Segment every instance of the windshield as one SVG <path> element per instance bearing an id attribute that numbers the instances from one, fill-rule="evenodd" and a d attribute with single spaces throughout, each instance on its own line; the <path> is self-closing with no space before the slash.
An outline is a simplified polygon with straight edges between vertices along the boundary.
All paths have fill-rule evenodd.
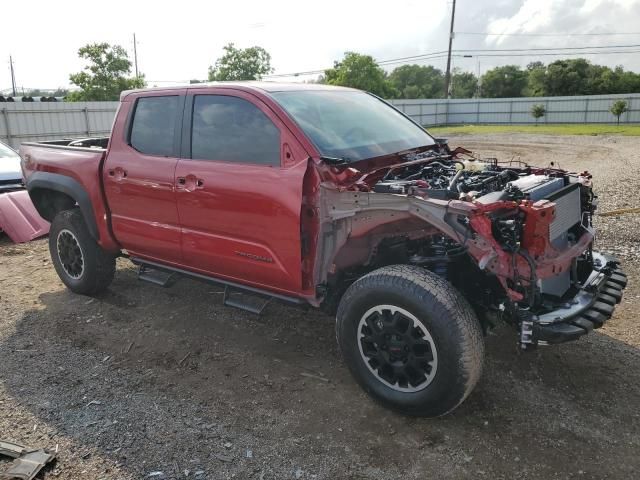
<path id="1" fill-rule="evenodd" d="M 351 162 L 384 155 L 428 145 L 432 145 L 436 142 L 427 132 L 390 106 L 370 94 L 358 91 L 318 90 L 314 91 L 293 91 L 273 92 L 273 96 L 307 135 L 323 156 L 343 159 Z"/>
<path id="2" fill-rule="evenodd" d="M 18 157 L 18 154 L 13 150 L 1 142 L 0 143 L 0 158 L 14 158 L 14 159 Z"/>

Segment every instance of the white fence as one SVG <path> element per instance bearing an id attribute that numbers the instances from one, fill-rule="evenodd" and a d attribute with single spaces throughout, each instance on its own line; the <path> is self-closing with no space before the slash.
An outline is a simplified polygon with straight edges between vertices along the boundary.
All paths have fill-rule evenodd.
<path id="1" fill-rule="evenodd" d="M 56 102 L 0 102 L 0 140 L 17 148 L 22 142 L 31 141 L 53 140 L 67 138 L 80 138 L 90 136 L 101 136 L 109 134 L 119 102 L 76 102 L 72 103 Z"/>
<path id="2" fill-rule="evenodd" d="M 609 111 L 612 104 L 619 99 L 627 102 L 628 111 L 621 116 L 620 123 L 640 123 L 640 94 L 617 94 L 612 95 L 577 96 L 565 97 L 539 97 L 488 99 L 436 99 L 392 100 L 393 104 L 420 124 L 427 126 L 453 124 L 532 124 L 536 122 L 531 113 L 531 106 L 538 104 L 545 105 L 546 114 L 538 123 L 615 123 L 616 119 Z"/>
<path id="3" fill-rule="evenodd" d="M 435 99 L 391 100 L 394 105 L 421 124 L 427 126 L 453 124 L 519 124 L 536 123 L 530 112 L 532 105 L 541 104 L 546 107 L 546 114 L 539 123 L 614 123 L 617 119 L 608 111 L 613 102 L 621 99 L 627 101 L 628 111 L 621 116 L 620 123 L 640 123 L 640 94 L 616 95 L 490 99 Z M 77 102 L 73 103 L 55 102 L 1 102 L 0 107 L 0 139 L 17 148 L 21 142 L 108 135 L 118 106 L 118 102 Z"/>

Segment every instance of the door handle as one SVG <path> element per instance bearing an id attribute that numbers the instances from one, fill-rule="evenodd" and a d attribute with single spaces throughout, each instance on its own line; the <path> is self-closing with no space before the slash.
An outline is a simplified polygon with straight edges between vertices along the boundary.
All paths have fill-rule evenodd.
<path id="1" fill-rule="evenodd" d="M 120 180 L 127 177 L 127 171 L 123 169 L 120 167 L 115 167 L 117 168 L 108 170 L 108 175 L 111 177 L 115 177 L 116 180 Z"/>
<path id="2" fill-rule="evenodd" d="M 196 177 L 190 174 L 185 177 L 177 177 L 177 186 L 185 190 L 190 192 L 194 190 L 203 188 L 204 184 L 204 180 Z"/>

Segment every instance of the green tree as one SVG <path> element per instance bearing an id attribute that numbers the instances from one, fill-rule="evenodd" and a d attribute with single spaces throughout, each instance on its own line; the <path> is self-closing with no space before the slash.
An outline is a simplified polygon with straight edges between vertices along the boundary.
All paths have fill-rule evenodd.
<path id="1" fill-rule="evenodd" d="M 615 70 L 617 77 L 617 93 L 640 93 L 640 74 L 628 71 L 624 71 L 623 67 L 617 66 Z"/>
<path id="2" fill-rule="evenodd" d="M 375 61 L 372 56 L 364 55 L 353 52 L 346 52 L 342 61 L 336 61 L 333 68 L 325 70 L 325 82 L 328 84 L 345 86 L 364 90 L 385 98 L 392 98 L 397 95 L 397 91 L 388 79 L 386 73 Z"/>
<path id="3" fill-rule="evenodd" d="M 483 97 L 494 98 L 499 98 L 518 97 L 522 96 L 527 85 L 528 79 L 527 71 L 522 70 L 519 66 L 511 65 L 497 67 L 486 72 L 482 77 L 482 91 Z"/>
<path id="4" fill-rule="evenodd" d="M 124 90 L 145 87 L 144 77 L 128 77 L 131 71 L 131 63 L 128 58 L 127 52 L 121 46 L 104 43 L 96 43 L 86 45 L 78 50 L 78 56 L 88 62 L 83 71 L 70 75 L 70 81 L 81 89 L 70 93 L 66 97 L 67 101 L 111 101 L 118 100 L 120 93 Z"/>
<path id="5" fill-rule="evenodd" d="M 412 64 L 414 65 L 403 65 L 394 69 L 387 77 L 397 92 L 398 96 L 405 99 L 424 98 L 444 98 L 444 77 L 442 71 L 432 66 L 423 66 Z"/>
<path id="6" fill-rule="evenodd" d="M 539 119 L 543 117 L 546 113 L 546 109 L 544 105 L 542 104 L 536 104 L 531 107 L 531 114 L 534 118 L 537 126 Z"/>
<path id="7" fill-rule="evenodd" d="M 452 98 L 472 98 L 477 93 L 478 83 L 478 79 L 473 73 L 467 72 L 463 72 L 455 68 L 452 77 L 452 86 L 451 90 L 452 94 Z"/>
<path id="8" fill-rule="evenodd" d="M 620 118 L 622 114 L 628 111 L 628 105 L 626 101 L 622 100 L 618 100 L 614 102 L 610 108 L 610 112 L 617 118 L 617 123 L 619 126 L 620 120 Z"/>
<path id="9" fill-rule="evenodd" d="M 224 47 L 225 54 L 216 60 L 215 65 L 209 67 L 208 79 L 211 81 L 226 81 L 259 80 L 263 76 L 273 72 L 271 65 L 271 56 L 264 48 L 257 46 L 244 49 L 236 48 L 232 42 Z"/>
<path id="10" fill-rule="evenodd" d="M 537 62 L 532 62 L 527 65 L 527 85 L 525 89 L 525 96 L 545 96 L 545 83 L 546 67 L 542 62 L 536 61 Z"/>
<path id="11" fill-rule="evenodd" d="M 592 84 L 589 79 L 592 68 L 590 62 L 585 59 L 579 58 L 580 59 L 557 60 L 548 65 L 544 82 L 546 96 L 559 96 L 582 95 L 591 94 Z"/>

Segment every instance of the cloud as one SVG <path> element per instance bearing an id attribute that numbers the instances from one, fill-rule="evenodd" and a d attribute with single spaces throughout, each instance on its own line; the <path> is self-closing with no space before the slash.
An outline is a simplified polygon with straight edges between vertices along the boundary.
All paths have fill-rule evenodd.
<path id="1" fill-rule="evenodd" d="M 137 33 L 140 69 L 153 84 L 164 85 L 166 80 L 204 79 L 208 68 L 220 54 L 225 43 L 234 42 L 241 47 L 261 45 L 271 53 L 273 65 L 280 74 L 329 67 L 346 51 L 352 50 L 386 59 L 447 50 L 450 2 L 443 0 L 325 0 L 318 2 L 299 0 L 247 0 L 232 2 L 203 2 L 195 0 L 181 0 L 179 8 L 164 8 L 162 3 L 149 0 L 111 0 L 109 8 L 93 7 L 85 0 L 57 0 L 55 9 L 50 9 L 50 1 L 22 0 L 21 10 L 32 12 L 28 21 L 5 21 L 0 31 L 0 58 L 5 68 L 0 70 L 0 90 L 11 85 L 6 60 L 11 53 L 15 60 L 17 83 L 28 88 L 52 88 L 68 85 L 68 75 L 83 68 L 76 49 L 89 42 L 104 41 L 122 45 L 132 54 L 132 33 Z M 530 33 L 640 31 L 640 2 L 635 0 L 459 0 L 456 15 L 456 32 Z M 640 36 L 596 37 L 552 37 L 472 36 L 457 34 L 453 48 L 520 48 L 640 43 Z M 501 64 L 514 63 L 523 65 L 537 59 L 547 62 L 556 57 L 524 58 L 454 58 L 454 66 L 475 72 L 479 59 L 483 70 Z M 588 57 L 594 61 L 610 65 L 621 64 L 640 71 L 640 54 Z M 446 59 L 442 58 L 428 62 L 441 69 L 445 67 Z"/>

